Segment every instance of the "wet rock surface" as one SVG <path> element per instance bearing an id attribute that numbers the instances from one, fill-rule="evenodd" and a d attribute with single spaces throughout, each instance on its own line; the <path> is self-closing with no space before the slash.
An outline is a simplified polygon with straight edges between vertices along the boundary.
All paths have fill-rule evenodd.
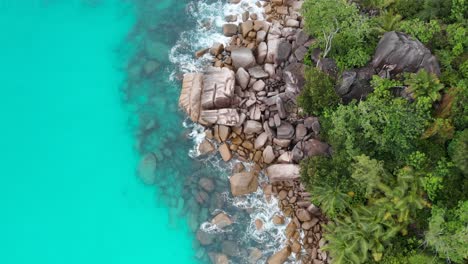
<path id="1" fill-rule="evenodd" d="M 225 17 L 227 23 L 217 30 L 229 39 L 223 43 L 213 43 L 206 47 L 209 51 L 202 58 L 209 56 L 210 66 L 184 76 L 179 104 L 192 120 L 204 126 L 205 137 L 198 148 L 200 153 L 211 153 L 216 150 L 219 155 L 215 165 L 221 167 L 232 166 L 232 170 L 223 175 L 224 181 L 214 176 L 196 180 L 195 201 L 188 202 L 196 209 L 202 211 L 191 226 L 197 231 L 198 242 L 203 245 L 204 253 L 214 263 L 328 263 L 329 259 L 325 252 L 320 252 L 321 224 L 325 222 L 318 208 L 310 202 L 310 196 L 299 182 L 299 162 L 306 157 L 329 154 L 329 146 L 320 140 L 320 123 L 317 117 L 303 117 L 295 101 L 304 84 L 304 58 L 313 39 L 303 31 L 303 22 L 299 12 L 303 0 L 256 1 L 256 5 Z M 272 201 L 279 211 L 259 214 L 256 206 L 245 206 L 259 200 Z M 245 233 L 238 221 L 244 223 L 248 218 L 249 234 L 256 240 L 247 245 L 235 235 Z M 281 227 L 283 231 L 274 235 L 282 241 L 274 249 L 263 246 L 267 239 L 275 239 L 271 232 Z M 336 65 L 331 61 L 323 60 L 320 66 L 324 70 L 337 75 Z M 247 7 L 249 1 L 231 0 L 231 4 Z M 348 94 L 354 80 L 345 90 Z M 214 158 L 208 154 L 210 162 Z"/>

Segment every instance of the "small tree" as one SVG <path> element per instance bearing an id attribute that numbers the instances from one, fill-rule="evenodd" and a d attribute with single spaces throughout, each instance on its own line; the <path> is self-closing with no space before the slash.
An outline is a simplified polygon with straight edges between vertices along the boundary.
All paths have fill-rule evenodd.
<path id="1" fill-rule="evenodd" d="M 308 33 L 316 38 L 317 42 L 316 46 L 323 50 L 322 57 L 330 56 L 334 58 L 340 68 L 348 68 L 365 65 L 370 58 L 373 49 L 372 40 L 370 46 L 368 37 L 370 30 L 368 19 L 360 14 L 358 9 L 355 4 L 350 4 L 344 0 L 310 0 L 304 2 L 302 13 L 305 20 L 305 28 Z"/>
<path id="2" fill-rule="evenodd" d="M 334 85 L 333 81 L 329 76 L 318 69 L 314 67 L 315 68 L 306 69 L 305 73 L 306 83 L 302 92 L 298 98 L 298 104 L 303 108 L 306 113 L 316 115 L 320 115 L 324 109 L 334 107 L 339 103 L 341 99 L 336 93 L 334 89 Z"/>

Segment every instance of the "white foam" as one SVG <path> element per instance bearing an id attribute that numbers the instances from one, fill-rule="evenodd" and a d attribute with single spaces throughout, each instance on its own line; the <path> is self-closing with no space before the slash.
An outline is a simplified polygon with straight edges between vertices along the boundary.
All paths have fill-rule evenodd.
<path id="1" fill-rule="evenodd" d="M 243 0 L 238 4 L 229 4 L 219 0 L 213 3 L 209 3 L 205 0 L 195 1 L 188 5 L 187 13 L 191 15 L 196 22 L 195 27 L 188 31 L 183 32 L 176 44 L 171 50 L 169 56 L 170 61 L 177 66 L 177 72 L 182 73 L 196 72 L 200 71 L 212 61 L 212 55 L 206 54 L 200 58 L 195 58 L 194 53 L 199 50 L 211 47 L 215 42 L 222 43 L 226 45 L 231 38 L 223 36 L 221 27 L 225 24 L 225 16 L 232 14 L 239 14 L 236 24 L 241 22 L 241 14 L 245 11 L 252 13 L 256 13 L 259 19 L 263 19 L 263 10 L 255 4 L 258 0 Z M 174 71 L 170 76 L 173 81 L 177 75 Z"/>
<path id="2" fill-rule="evenodd" d="M 263 9 L 255 4 L 259 0 L 243 0 L 238 4 L 229 4 L 219 0 L 209 4 L 206 0 L 193 1 L 188 7 L 188 14 L 192 16 L 197 23 L 194 28 L 181 34 L 177 43 L 171 50 L 169 58 L 171 62 L 177 66 L 176 72 L 171 73 L 171 81 L 182 73 L 199 72 L 212 62 L 212 55 L 206 54 L 200 58 L 195 58 L 194 53 L 199 50 L 210 47 L 216 42 L 227 44 L 230 38 L 224 36 L 220 33 L 222 25 L 226 23 L 225 16 L 233 14 L 239 15 L 236 23 L 241 23 L 241 14 L 246 11 L 257 14 L 259 19 L 263 19 Z M 222 194 L 225 200 L 233 206 L 251 211 L 250 217 L 243 233 L 243 239 L 248 241 L 253 240 L 261 244 L 261 249 L 264 256 L 259 262 L 266 262 L 266 257 L 282 248 L 287 240 L 284 232 L 287 224 L 278 226 L 272 223 L 272 219 L 275 214 L 283 215 L 278 206 L 278 200 L 273 197 L 268 201 L 260 187 L 256 192 L 242 197 L 231 197 L 229 190 Z M 193 149 L 189 151 L 189 156 L 219 171 L 219 175 L 227 180 L 234 164 L 239 161 L 233 160 L 227 163 L 222 160 L 218 155 L 200 156 L 198 146 L 205 137 L 203 126 L 192 123 L 188 119 L 183 123 L 184 127 L 191 130 L 189 137 L 194 143 Z M 230 232 L 230 228 L 223 230 L 209 222 L 205 222 L 199 228 L 206 232 L 213 233 Z M 263 228 L 259 231 L 254 224 L 257 219 L 263 221 Z M 267 178 L 260 174 L 260 182 L 266 182 Z M 252 163 L 243 163 L 247 168 L 251 167 Z M 291 264 L 296 260 L 292 258 Z"/>

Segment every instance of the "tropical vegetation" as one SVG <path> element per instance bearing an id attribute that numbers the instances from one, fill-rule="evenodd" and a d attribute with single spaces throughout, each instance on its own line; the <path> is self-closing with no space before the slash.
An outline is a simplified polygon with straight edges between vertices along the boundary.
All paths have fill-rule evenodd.
<path id="1" fill-rule="evenodd" d="M 312 62 L 306 72 L 306 86 L 297 101 L 305 114 L 319 116 L 323 128 L 321 138 L 332 146 L 332 155 L 307 158 L 301 164 L 301 178 L 312 195 L 312 202 L 320 207 L 329 221 L 324 227 L 327 243 L 324 247 L 330 254 L 334 263 L 389 263 L 396 264 L 451 263 L 468 263 L 468 40 L 467 31 L 468 3 L 464 0 L 306 0 L 303 6 L 305 30 L 317 39 L 311 49 L 320 48 L 321 58 L 333 58 L 341 71 L 366 65 L 370 60 L 380 37 L 387 31 L 400 31 L 420 40 L 437 56 L 441 69 L 441 75 L 437 76 L 424 70 L 396 75 L 389 79 L 374 76 L 371 82 L 373 92 L 364 99 L 343 104 L 334 89 L 338 81 L 322 72 Z M 405 97 L 399 95 L 402 88 L 410 95 Z"/>

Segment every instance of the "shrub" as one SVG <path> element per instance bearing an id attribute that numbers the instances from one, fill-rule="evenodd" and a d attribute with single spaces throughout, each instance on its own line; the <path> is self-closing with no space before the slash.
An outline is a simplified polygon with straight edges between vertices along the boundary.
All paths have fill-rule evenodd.
<path id="1" fill-rule="evenodd" d="M 343 69 L 359 66 L 363 66 L 369 61 L 377 40 L 369 38 L 370 26 L 369 28 L 368 18 L 360 14 L 358 9 L 355 4 L 350 4 L 344 0 L 337 0 L 333 1 L 325 0 L 315 0 L 311 1 L 304 1 L 302 12 L 305 22 L 305 28 L 308 33 L 317 39 L 316 46 L 322 50 L 324 57 L 328 55 L 336 60 L 339 67 Z"/>
<path id="2" fill-rule="evenodd" d="M 468 129 L 466 129 L 462 131 L 457 133 L 455 137 L 451 142 L 449 146 L 449 153 L 451 158 L 454 163 L 464 174 L 468 175 Z"/>
<path id="3" fill-rule="evenodd" d="M 341 99 L 335 92 L 333 80 L 329 76 L 318 69 L 314 67 L 312 68 L 306 69 L 305 74 L 306 83 L 302 92 L 298 98 L 298 102 L 299 106 L 303 108 L 306 113 L 316 115 L 320 115 L 325 109 L 334 107 L 339 103 Z"/>
<path id="4" fill-rule="evenodd" d="M 436 20 L 432 20 L 428 22 L 421 21 L 421 20 L 417 18 L 410 20 L 406 20 L 400 23 L 399 29 L 404 32 L 414 37 L 422 42 L 422 43 L 427 44 L 434 38 L 435 34 L 441 31 L 441 28 L 439 24 Z"/>
<path id="5" fill-rule="evenodd" d="M 468 201 L 460 202 L 460 204 L 456 209 L 448 211 L 442 208 L 434 207 L 432 210 L 432 216 L 429 222 L 429 229 L 425 237 L 429 245 L 434 248 L 441 258 L 458 263 L 464 263 L 468 258 Z"/>

